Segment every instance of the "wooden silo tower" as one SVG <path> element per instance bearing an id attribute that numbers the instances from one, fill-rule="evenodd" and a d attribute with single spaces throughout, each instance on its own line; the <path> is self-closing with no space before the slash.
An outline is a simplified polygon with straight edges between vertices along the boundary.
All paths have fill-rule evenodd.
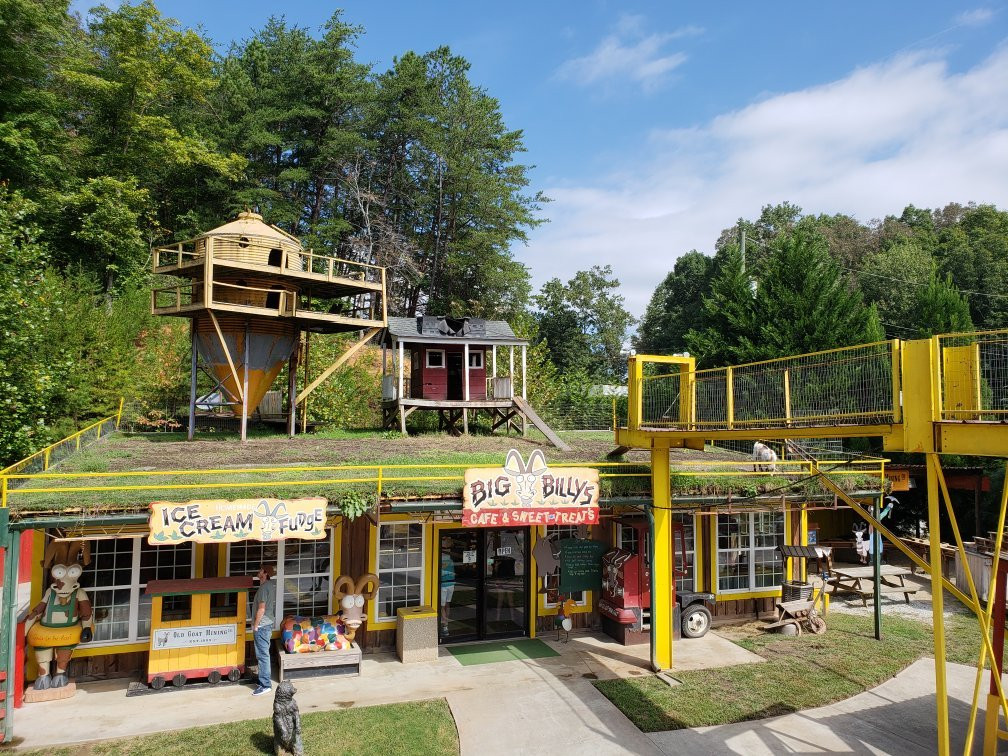
<path id="1" fill-rule="evenodd" d="M 197 377 L 201 369 L 214 380 L 213 393 L 241 419 L 241 437 L 244 442 L 249 419 L 286 362 L 289 367 L 288 433 L 294 434 L 297 404 L 386 325 L 385 268 L 305 251 L 299 240 L 276 227 L 266 224 L 258 213 L 243 212 L 233 221 L 193 239 L 153 250 L 153 273 L 182 279 L 181 283 L 152 290 L 152 314 L 190 318 L 192 351 L 188 436 L 194 437 Z M 297 367 L 302 333 L 341 333 L 361 331 L 361 338 L 310 385 L 297 392 Z"/>

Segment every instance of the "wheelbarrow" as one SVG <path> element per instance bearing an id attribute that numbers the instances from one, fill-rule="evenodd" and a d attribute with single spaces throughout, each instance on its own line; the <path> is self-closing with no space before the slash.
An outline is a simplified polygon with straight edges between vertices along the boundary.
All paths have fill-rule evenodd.
<path id="1" fill-rule="evenodd" d="M 787 635 L 800 635 L 804 629 L 815 634 L 823 634 L 827 628 L 825 620 L 816 608 L 821 591 L 808 600 L 796 600 L 777 603 L 778 615 L 777 621 L 764 626 L 763 629 L 767 631 L 775 631 Z"/>

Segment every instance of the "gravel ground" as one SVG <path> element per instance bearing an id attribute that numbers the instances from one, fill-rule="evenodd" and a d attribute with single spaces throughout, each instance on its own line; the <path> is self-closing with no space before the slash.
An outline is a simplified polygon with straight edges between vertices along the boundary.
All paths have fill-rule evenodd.
<path id="1" fill-rule="evenodd" d="M 912 595 L 908 605 L 900 594 L 882 596 L 881 607 L 883 616 L 892 615 L 908 618 L 930 624 L 933 620 L 930 580 L 923 575 L 915 574 L 904 578 L 906 585 L 917 587 L 918 592 Z M 859 597 L 849 596 L 830 597 L 829 612 L 839 612 L 864 616 L 873 616 L 875 607 L 871 598 L 865 607 Z M 946 617 L 956 614 L 970 614 L 969 610 L 947 592 L 944 595 L 944 613 Z M 860 565 L 835 565 L 840 568 Z M 821 587 L 821 581 L 817 577 L 816 585 Z"/>

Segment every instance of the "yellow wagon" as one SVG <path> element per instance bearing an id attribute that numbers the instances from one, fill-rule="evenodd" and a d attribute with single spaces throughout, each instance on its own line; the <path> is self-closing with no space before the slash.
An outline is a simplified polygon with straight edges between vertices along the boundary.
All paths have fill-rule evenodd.
<path id="1" fill-rule="evenodd" d="M 165 580 L 149 581 L 145 593 L 152 596 L 150 643 L 147 683 L 159 690 L 169 679 L 177 687 L 183 686 L 187 680 L 205 678 L 213 685 L 226 676 L 231 681 L 237 681 L 245 671 L 246 609 L 249 588 L 253 585 L 252 577 L 223 577 L 217 578 Z"/>

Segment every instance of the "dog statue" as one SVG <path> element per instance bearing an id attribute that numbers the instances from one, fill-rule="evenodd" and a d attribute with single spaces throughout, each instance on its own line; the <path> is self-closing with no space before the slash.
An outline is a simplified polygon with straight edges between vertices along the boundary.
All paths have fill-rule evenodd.
<path id="1" fill-rule="evenodd" d="M 273 728 L 274 734 L 274 751 L 277 756 L 303 756 L 302 728 L 299 708 L 293 696 L 297 691 L 289 680 L 284 680 L 278 685 L 274 698 Z"/>

